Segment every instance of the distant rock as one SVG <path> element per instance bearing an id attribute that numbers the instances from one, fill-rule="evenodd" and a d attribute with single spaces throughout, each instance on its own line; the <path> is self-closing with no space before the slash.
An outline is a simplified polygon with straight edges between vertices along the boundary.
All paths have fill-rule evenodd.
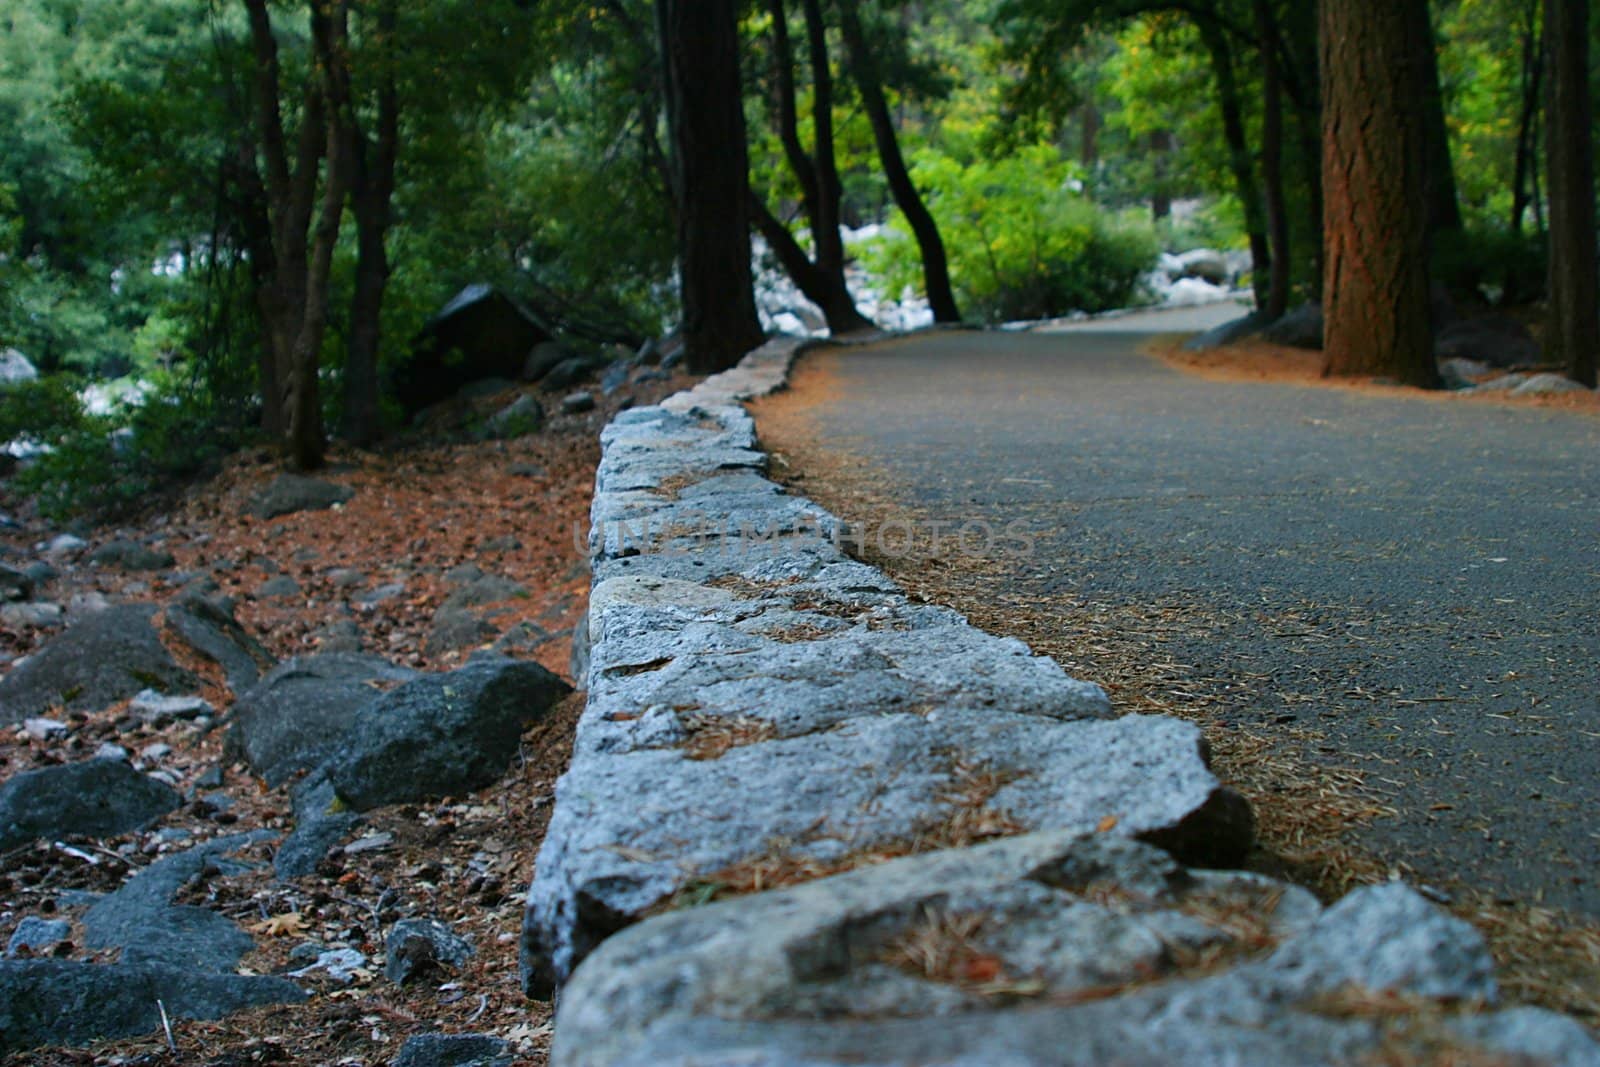
<path id="1" fill-rule="evenodd" d="M 45 628 L 59 625 L 66 614 L 60 604 L 40 601 L 28 603 L 9 603 L 0 605 L 0 621 L 10 627 L 19 629 L 24 627 Z"/>
<path id="2" fill-rule="evenodd" d="M 502 1039 L 486 1035 L 430 1033 L 415 1035 L 406 1040 L 390 1067 L 511 1067 L 514 1062 L 510 1045 Z"/>
<path id="3" fill-rule="evenodd" d="M 1198 334 L 1184 343 L 1183 348 L 1190 351 L 1202 351 L 1232 344 L 1260 332 L 1267 324 L 1266 318 L 1261 312 L 1253 312 Z"/>
<path id="4" fill-rule="evenodd" d="M 151 622 L 153 604 L 125 604 L 89 614 L 43 646 L 41 650 L 0 679 L 0 725 L 17 721 L 59 705 L 75 711 L 98 711 L 151 687 L 169 693 L 194 692 L 198 681 L 174 662 Z"/>
<path id="5" fill-rule="evenodd" d="M 563 412 L 570 414 L 587 412 L 594 409 L 596 404 L 592 393 L 585 391 L 579 391 L 570 394 L 563 398 L 561 404 Z"/>
<path id="6" fill-rule="evenodd" d="M 353 489 L 318 479 L 292 474 L 281 474 L 253 497 L 247 510 L 249 514 L 263 520 L 310 510 L 326 510 L 351 499 L 356 494 Z"/>
<path id="7" fill-rule="evenodd" d="M 1229 279 L 1229 270 L 1226 258 L 1219 252 L 1208 249 L 1196 249 L 1176 256 L 1175 260 L 1179 278 L 1197 278 L 1217 286 L 1225 285 Z"/>
<path id="8" fill-rule="evenodd" d="M 569 389 L 574 385 L 589 378 L 606 363 L 605 357 L 598 355 L 581 355 L 567 359 L 553 367 L 540 381 L 540 389 L 547 393 L 557 393 Z"/>
<path id="9" fill-rule="evenodd" d="M 633 367 L 629 362 L 618 360 L 607 365 L 601 377 L 600 386 L 605 396 L 612 396 L 627 384 Z"/>
<path id="10" fill-rule="evenodd" d="M 429 656 L 439 656 L 449 652 L 477 647 L 498 637 L 499 629 L 489 621 L 470 611 L 459 607 L 442 606 L 435 614 L 425 644 L 425 650 Z"/>
<path id="11" fill-rule="evenodd" d="M 72 533 L 63 533 L 56 536 L 49 541 L 44 549 L 45 555 L 54 558 L 75 556 L 83 552 L 88 546 L 86 541 Z"/>
<path id="12" fill-rule="evenodd" d="M 1501 314 L 1490 314 L 1468 319 L 1459 319 L 1439 330 L 1435 342 L 1435 357 L 1442 362 L 1451 359 L 1470 359 L 1502 369 L 1537 363 L 1541 357 L 1540 348 L 1524 325 L 1514 318 Z"/>
<path id="13" fill-rule="evenodd" d="M 1488 364 L 1473 360 L 1461 358 L 1453 358 L 1440 361 L 1438 367 L 1441 379 L 1447 389 L 1460 390 L 1473 388 L 1477 379 L 1489 373 L 1492 369 Z"/>
<path id="14" fill-rule="evenodd" d="M 1474 387 L 1473 392 L 1482 394 L 1493 393 L 1510 393 L 1522 385 L 1530 378 L 1529 374 L 1513 372 L 1482 382 Z"/>
<path id="15" fill-rule="evenodd" d="M 477 607 L 526 596 L 528 591 L 516 581 L 498 575 L 480 574 L 464 583 L 450 593 L 444 602 L 444 606 L 453 609 Z"/>
<path id="16" fill-rule="evenodd" d="M 487 436 L 493 439 L 513 439 L 537 432 L 544 425 L 544 412 L 537 399 L 530 394 L 524 394 L 489 417 L 486 424 Z"/>
<path id="17" fill-rule="evenodd" d="M 26 600 L 33 594 L 34 582 L 24 571 L 18 570 L 4 564 L 0 564 L 0 601 L 13 601 Z"/>
<path id="18" fill-rule="evenodd" d="M 257 599 L 275 599 L 296 597 L 300 594 L 301 588 L 295 580 L 285 575 L 280 575 L 266 581 L 255 590 L 253 594 Z"/>
<path id="19" fill-rule="evenodd" d="M 173 788 L 118 761 L 94 759 L 84 762 L 19 772 L 0 784 L 0 852 L 38 838 L 78 834 L 91 837 L 112 837 L 141 828 L 180 806 L 182 798 Z"/>
<path id="20" fill-rule="evenodd" d="M 534 346 L 524 361 L 521 376 L 524 381 L 535 382 L 545 377 L 552 369 L 566 361 L 572 359 L 574 354 L 558 341 L 545 341 Z"/>
<path id="21" fill-rule="evenodd" d="M 340 653 L 296 658 L 274 668 L 236 701 L 225 745 L 229 757 L 242 759 L 271 786 L 277 786 L 299 772 L 314 769 L 354 724 L 359 709 L 379 695 L 373 683 L 404 683 L 418 677 L 417 673 L 371 655 Z"/>
<path id="22" fill-rule="evenodd" d="M 152 690 L 143 690 L 130 701 L 128 711 L 144 722 L 154 725 L 158 725 L 175 720 L 188 720 L 215 715 L 215 707 L 199 696 L 167 696 Z"/>
<path id="23" fill-rule="evenodd" d="M 397 985 L 404 985 L 412 979 L 444 967 L 454 970 L 463 967 L 475 954 L 473 947 L 443 923 L 425 919 L 404 919 L 394 924 L 385 940 L 385 976 Z"/>
<path id="24" fill-rule="evenodd" d="M 37 368 L 16 348 L 7 348 L 0 351 L 0 387 L 36 380 L 38 376 Z"/>
<path id="25" fill-rule="evenodd" d="M 1307 302 L 1292 310 L 1262 331 L 1262 337 L 1270 343 L 1319 351 L 1323 346 L 1324 320 L 1322 310 L 1317 303 Z"/>
<path id="26" fill-rule="evenodd" d="M 452 795 L 460 796 L 490 784 L 503 774 L 517 753 L 522 732 L 546 714 L 571 689 L 564 681 L 537 664 L 498 658 L 472 663 L 450 673 L 424 676 L 379 696 L 360 709 L 346 738 L 323 767 L 344 804 L 359 812 L 381 805 Z"/>
<path id="27" fill-rule="evenodd" d="M 1512 390 L 1510 395 L 1520 397 L 1558 395 L 1568 393 L 1586 393 L 1591 391 L 1587 387 L 1562 375 L 1553 373 L 1541 373 L 1533 375 Z"/>
<path id="28" fill-rule="evenodd" d="M 115 567 L 132 571 L 152 571 L 168 569 L 175 566 L 175 560 L 171 553 L 164 550 L 154 550 L 130 540 L 118 539 L 105 544 L 91 554 L 90 562 L 99 566 Z"/>
<path id="29" fill-rule="evenodd" d="M 167 626 L 195 652 L 222 667 L 230 688 L 236 693 L 245 691 L 276 663 L 275 658 L 238 623 L 233 614 L 231 602 L 219 597 L 210 597 L 197 593 L 186 593 L 166 609 L 164 619 Z"/>
<path id="30" fill-rule="evenodd" d="M 359 653 L 363 651 L 364 643 L 362 632 L 358 624 L 352 619 L 338 619 L 314 631 L 311 636 L 315 641 L 318 652 L 323 654 L 342 653 Z"/>

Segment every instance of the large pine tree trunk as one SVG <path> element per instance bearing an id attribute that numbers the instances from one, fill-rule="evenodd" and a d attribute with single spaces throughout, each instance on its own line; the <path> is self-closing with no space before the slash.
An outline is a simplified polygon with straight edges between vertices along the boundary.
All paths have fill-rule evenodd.
<path id="1" fill-rule="evenodd" d="M 735 0 L 657 0 L 657 17 L 663 57 L 665 99 L 672 140 L 672 182 L 677 211 L 683 326 L 688 365 L 696 373 L 710 373 L 729 368 L 764 339 L 754 303 L 749 232 L 747 154 L 739 64 L 739 44 Z"/>
<path id="2" fill-rule="evenodd" d="M 1416 386 L 1436 387 L 1440 381 L 1432 354 L 1427 256 L 1427 216 L 1417 209 L 1426 192 L 1419 110 L 1408 102 L 1416 84 L 1415 47 L 1408 39 L 1412 21 L 1394 0 L 1320 0 L 1323 121 L 1324 229 L 1326 256 L 1324 291 L 1326 375 L 1382 375 Z"/>
<path id="3" fill-rule="evenodd" d="M 1570 378 L 1595 387 L 1597 351 L 1600 346 L 1600 273 L 1597 269 L 1594 154 L 1588 76 L 1588 0 L 1545 0 L 1545 34 L 1549 55 L 1549 93 L 1546 129 L 1549 202 L 1549 295 L 1545 340 L 1546 354 L 1565 365 Z"/>
<path id="4" fill-rule="evenodd" d="M 1215 19 L 1198 19 L 1197 25 L 1208 54 L 1216 83 L 1225 139 L 1229 153 L 1229 165 L 1242 208 L 1251 251 L 1253 288 L 1258 309 L 1268 308 L 1273 257 L 1267 238 L 1260 192 L 1256 180 L 1231 47 L 1224 29 Z"/>
<path id="5" fill-rule="evenodd" d="M 893 121 L 883 92 L 875 58 L 865 39 L 854 0 L 838 0 L 841 28 L 859 91 L 872 128 L 878 153 L 891 193 L 917 240 L 923 264 L 926 295 L 936 322 L 947 323 L 960 322 L 960 315 L 949 277 L 948 259 L 937 224 L 912 181 L 900 149 Z"/>
<path id="6" fill-rule="evenodd" d="M 1261 167 L 1264 192 L 1267 238 L 1271 251 L 1270 274 L 1266 302 L 1262 308 L 1267 318 L 1275 321 L 1287 311 L 1290 282 L 1289 220 L 1282 173 L 1283 135 L 1283 92 L 1276 20 L 1270 0 L 1254 0 L 1256 30 L 1262 57 L 1263 99 Z"/>

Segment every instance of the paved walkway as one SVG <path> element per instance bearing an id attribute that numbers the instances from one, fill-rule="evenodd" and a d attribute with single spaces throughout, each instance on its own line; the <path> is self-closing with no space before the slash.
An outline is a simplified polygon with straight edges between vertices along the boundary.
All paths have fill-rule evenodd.
<path id="1" fill-rule="evenodd" d="M 885 469 L 913 504 L 947 519 L 1025 520 L 1040 534 L 1034 556 L 1000 558 L 996 592 L 1166 605 L 1222 621 L 1166 645 L 1177 659 L 1249 693 L 1237 713 L 1265 729 L 1297 723 L 1322 731 L 1339 758 L 1359 761 L 1401 814 L 1364 830 L 1368 844 L 1442 884 L 1463 882 L 1600 915 L 1600 419 L 1560 412 L 1282 385 L 1217 383 L 1184 375 L 1139 352 L 1142 329 L 1194 328 L 1216 308 L 1036 333 L 934 333 L 816 358 L 830 361 L 842 387 L 814 415 L 825 438 Z"/>

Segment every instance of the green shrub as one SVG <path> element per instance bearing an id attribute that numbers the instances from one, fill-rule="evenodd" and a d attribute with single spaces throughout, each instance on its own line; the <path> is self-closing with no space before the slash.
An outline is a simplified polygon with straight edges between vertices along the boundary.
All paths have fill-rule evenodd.
<path id="1" fill-rule="evenodd" d="M 1435 235 L 1431 256 L 1433 277 L 1444 284 L 1456 298 L 1485 299 L 1494 304 L 1521 305 L 1535 302 L 1543 297 L 1547 284 L 1547 251 L 1544 235 L 1530 233 L 1516 234 L 1502 228 L 1471 228 Z"/>
<path id="2" fill-rule="evenodd" d="M 1054 317 L 1077 311 L 1094 312 L 1128 305 L 1137 299 L 1139 279 L 1152 265 L 1159 249 L 1151 226 L 1120 219 L 1093 204 L 1076 190 L 1076 169 L 1049 146 L 1032 146 L 1005 158 L 964 163 L 947 156 L 925 152 L 917 161 L 913 174 L 937 221 L 950 259 L 952 281 L 965 316 L 989 322 Z M 890 294 L 921 287 L 921 259 L 902 217 L 895 215 L 887 237 L 865 252 L 868 266 L 884 276 Z"/>

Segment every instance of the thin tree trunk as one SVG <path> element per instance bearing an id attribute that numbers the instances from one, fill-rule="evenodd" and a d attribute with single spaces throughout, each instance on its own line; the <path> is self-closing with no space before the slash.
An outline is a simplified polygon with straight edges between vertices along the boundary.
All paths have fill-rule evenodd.
<path id="1" fill-rule="evenodd" d="M 1301 70 L 1316 70 L 1318 47 L 1315 5 L 1291 6 L 1287 11 L 1288 19 L 1279 22 L 1278 44 L 1279 68 L 1285 92 L 1293 108 L 1296 152 L 1302 171 L 1301 178 L 1307 190 L 1306 221 L 1313 253 L 1311 290 L 1318 293 L 1324 288 L 1326 244 L 1322 231 L 1325 210 L 1321 161 L 1322 123 L 1320 84 L 1317 78 L 1303 79 Z M 1304 46 L 1305 54 L 1297 54 L 1296 43 Z"/>
<path id="2" fill-rule="evenodd" d="M 657 0 L 657 22 L 663 57 L 664 94 L 672 143 L 672 184 L 677 213 L 683 331 L 689 368 L 698 373 L 711 373 L 729 368 L 764 339 L 754 303 L 748 209 L 748 163 L 739 68 L 738 5 L 732 0 Z"/>
<path id="3" fill-rule="evenodd" d="M 1150 133 L 1148 142 L 1153 164 L 1154 190 L 1151 196 L 1151 210 L 1153 220 L 1158 222 L 1169 217 L 1171 213 L 1172 200 L 1167 183 L 1169 174 L 1170 154 L 1173 148 L 1173 136 L 1169 130 L 1157 130 Z"/>
<path id="4" fill-rule="evenodd" d="M 751 195 L 751 209 L 753 221 L 786 272 L 805 297 L 818 307 L 833 331 L 838 332 L 835 323 L 858 322 L 852 329 L 870 328 L 870 324 L 858 312 L 841 273 L 824 270 L 810 258 L 787 227 L 758 198 Z"/>
<path id="5" fill-rule="evenodd" d="M 393 67 L 393 44 L 397 20 L 394 0 L 386 0 L 377 13 L 377 30 L 388 51 L 379 92 L 375 142 L 370 143 L 353 110 L 348 108 L 342 120 L 345 149 L 351 164 L 351 200 L 357 233 L 357 258 L 351 307 L 344 380 L 343 436 L 357 445 L 367 445 L 377 439 L 381 430 L 380 388 L 378 371 L 381 340 L 381 314 L 390 268 L 385 241 L 392 219 L 392 205 L 399 141 L 399 102 Z"/>
<path id="6" fill-rule="evenodd" d="M 1512 189 L 1513 197 L 1511 228 L 1513 233 L 1521 234 L 1531 198 L 1530 183 L 1536 181 L 1536 130 L 1541 103 L 1545 47 L 1541 26 L 1540 9 L 1542 0 L 1527 0 L 1524 11 L 1525 17 L 1522 35 L 1522 60 L 1519 81 L 1520 96 L 1518 129 Z"/>
<path id="7" fill-rule="evenodd" d="M 1549 219 L 1549 295 L 1545 335 L 1546 354 L 1565 365 L 1569 377 L 1588 386 L 1596 386 L 1597 351 L 1600 347 L 1600 269 L 1597 265 L 1594 156 L 1592 131 L 1593 107 L 1589 94 L 1588 0 L 1545 0 L 1545 22 L 1550 76 L 1546 135 L 1548 159 Z"/>
<path id="8" fill-rule="evenodd" d="M 1324 157 L 1326 269 L 1324 289 L 1326 376 L 1383 375 L 1417 386 L 1435 387 L 1440 383 L 1432 352 L 1427 261 L 1427 217 L 1415 208 L 1426 192 L 1419 111 L 1406 100 L 1417 82 L 1411 68 L 1416 46 L 1407 39 L 1411 20 L 1392 0 L 1320 0 Z"/>
<path id="9" fill-rule="evenodd" d="M 1407 39 L 1414 51 L 1410 66 L 1414 79 L 1413 98 L 1421 108 L 1426 190 L 1430 234 L 1461 230 L 1462 222 L 1437 65 L 1437 42 L 1429 12 L 1428 0 L 1402 0 L 1403 9 L 1409 20 Z"/>
<path id="10" fill-rule="evenodd" d="M 917 240 L 923 264 L 925 290 L 935 321 L 943 323 L 960 322 L 960 316 L 950 280 L 947 254 L 936 222 L 912 180 L 900 149 L 892 117 L 889 112 L 875 58 L 865 39 L 854 0 L 839 0 L 840 25 L 857 84 L 872 128 L 878 153 L 890 191 Z"/>
<path id="11" fill-rule="evenodd" d="M 1271 252 L 1270 275 L 1267 299 L 1262 309 L 1271 321 L 1282 317 L 1288 306 L 1291 261 L 1289 245 L 1289 226 L 1282 171 L 1283 119 L 1283 90 L 1278 53 L 1276 20 L 1270 0 L 1254 0 L 1257 35 L 1262 56 L 1263 104 L 1261 167 L 1264 192 L 1267 235 Z"/>
<path id="12" fill-rule="evenodd" d="M 1229 165 L 1242 208 L 1251 251 L 1253 287 L 1258 308 L 1265 310 L 1269 304 L 1270 278 L 1274 260 L 1266 235 L 1260 192 L 1256 181 L 1231 48 L 1224 31 L 1213 19 L 1201 19 L 1196 24 L 1207 49 L 1216 83 L 1225 139 L 1229 152 Z"/>

